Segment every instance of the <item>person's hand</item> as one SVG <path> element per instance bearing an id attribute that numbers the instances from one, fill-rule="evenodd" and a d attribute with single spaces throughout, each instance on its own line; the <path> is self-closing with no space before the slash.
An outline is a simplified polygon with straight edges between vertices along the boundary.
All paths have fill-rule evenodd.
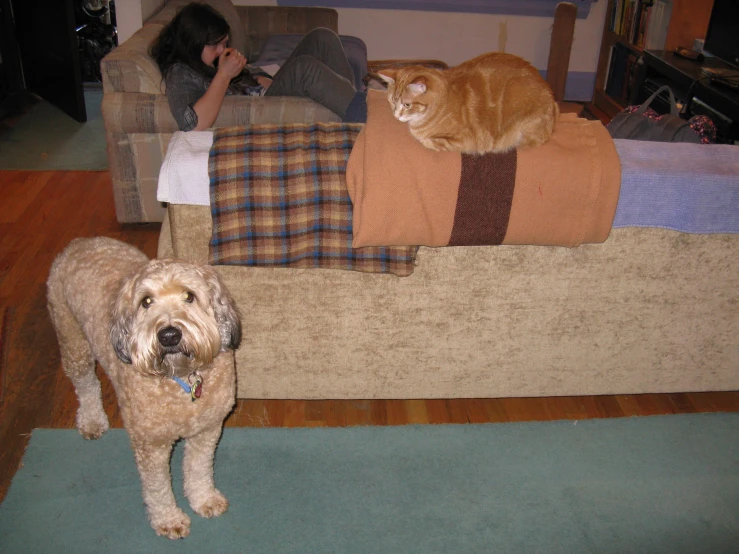
<path id="1" fill-rule="evenodd" d="M 257 75 L 256 77 L 255 75 L 255 80 L 266 90 L 270 85 L 272 83 L 272 79 L 268 77 L 261 75 Z"/>
<path id="2" fill-rule="evenodd" d="M 247 62 L 246 58 L 234 48 L 226 48 L 219 58 L 217 71 L 224 74 L 229 80 L 239 75 Z"/>

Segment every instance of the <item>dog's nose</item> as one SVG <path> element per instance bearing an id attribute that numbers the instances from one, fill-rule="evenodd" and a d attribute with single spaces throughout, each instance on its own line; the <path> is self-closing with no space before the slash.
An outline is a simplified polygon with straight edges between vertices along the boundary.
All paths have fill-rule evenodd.
<path id="1" fill-rule="evenodd" d="M 158 331 L 157 336 L 159 341 L 162 346 L 169 347 L 176 346 L 180 341 L 182 337 L 182 333 L 179 329 L 170 326 L 162 329 Z"/>

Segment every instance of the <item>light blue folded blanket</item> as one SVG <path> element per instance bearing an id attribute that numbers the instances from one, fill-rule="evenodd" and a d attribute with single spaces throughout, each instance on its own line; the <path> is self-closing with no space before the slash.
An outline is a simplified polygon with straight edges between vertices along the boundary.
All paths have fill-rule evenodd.
<path id="1" fill-rule="evenodd" d="M 652 142 L 617 139 L 614 142 L 621 161 L 622 171 L 620 195 L 612 227 L 660 227 L 688 233 L 739 233 L 739 146 Z"/>

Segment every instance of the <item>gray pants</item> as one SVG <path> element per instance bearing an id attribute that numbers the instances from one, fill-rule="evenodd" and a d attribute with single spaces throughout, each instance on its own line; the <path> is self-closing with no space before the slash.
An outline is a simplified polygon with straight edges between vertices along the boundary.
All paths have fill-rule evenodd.
<path id="1" fill-rule="evenodd" d="M 343 118 L 347 108 L 356 92 L 353 82 L 353 73 L 338 35 L 327 28 L 319 28 L 307 33 L 275 75 L 272 83 L 266 91 L 264 96 L 290 96 L 307 97 L 322 105 Z"/>

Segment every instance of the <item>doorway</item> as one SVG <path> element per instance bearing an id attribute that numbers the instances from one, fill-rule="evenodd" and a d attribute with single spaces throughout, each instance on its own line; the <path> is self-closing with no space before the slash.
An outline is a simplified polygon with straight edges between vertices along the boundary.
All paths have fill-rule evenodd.
<path id="1" fill-rule="evenodd" d="M 87 122 L 85 103 L 85 88 L 101 88 L 99 62 L 117 43 L 115 15 L 115 4 L 113 0 L 2 0 L 3 29 L 12 27 L 13 39 L 4 45 L 2 66 L 5 66 L 5 50 L 7 50 L 10 62 L 7 70 L 13 72 L 12 80 L 17 89 L 19 81 L 24 92 L 38 96 L 59 108 L 78 122 Z M 13 67 L 13 60 L 17 60 L 17 67 Z"/>

